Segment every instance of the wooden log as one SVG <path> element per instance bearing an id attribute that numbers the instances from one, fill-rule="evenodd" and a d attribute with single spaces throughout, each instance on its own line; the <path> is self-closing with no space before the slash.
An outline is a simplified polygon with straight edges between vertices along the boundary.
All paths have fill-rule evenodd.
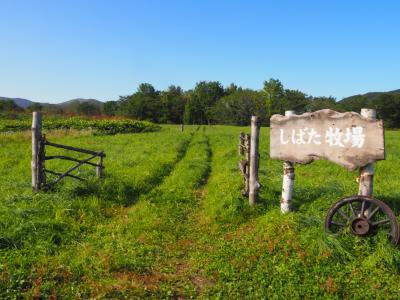
<path id="1" fill-rule="evenodd" d="M 84 162 L 83 161 L 78 159 L 66 156 L 56 155 L 53 156 L 47 156 L 46 155 L 45 160 L 59 159 L 72 161 L 77 162 L 82 162 L 85 164 L 87 164 L 92 166 L 97 167 L 100 165 L 95 163 L 89 162 Z M 103 165 L 102 168 L 105 168 Z"/>
<path id="2" fill-rule="evenodd" d="M 285 161 L 283 164 L 283 183 L 282 188 L 281 207 L 281 211 L 282 213 L 286 213 L 290 211 L 291 209 L 291 202 L 293 193 L 295 176 L 294 163 L 293 163 L 289 161 Z M 285 116 L 288 116 L 295 115 L 295 111 L 285 111 Z"/>
<path id="3" fill-rule="evenodd" d="M 74 147 L 65 145 L 57 144 L 52 142 L 46 141 L 46 145 L 47 145 L 51 146 L 68 150 L 70 150 L 87 154 L 89 154 L 97 156 L 101 156 L 105 157 L 106 156 L 102 151 L 98 152 L 90 150 Z"/>
<path id="4" fill-rule="evenodd" d="M 74 175 L 68 174 L 66 175 L 64 176 L 66 177 L 70 177 L 81 181 L 85 181 L 87 180 L 80 177 Z M 62 173 L 61 173 L 49 170 L 45 170 L 45 172 L 53 175 L 60 176 L 64 174 Z"/>
<path id="5" fill-rule="evenodd" d="M 246 161 L 248 160 L 240 160 L 239 163 L 239 168 L 242 174 L 245 175 L 246 175 L 246 167 L 248 162 Z"/>
<path id="6" fill-rule="evenodd" d="M 38 159 L 39 165 L 39 174 L 40 188 L 44 187 L 46 184 L 45 162 L 45 148 L 46 136 L 43 134 L 41 137 L 41 139 L 39 145 L 39 161 Z"/>
<path id="7" fill-rule="evenodd" d="M 358 179 L 359 183 L 359 189 L 358 193 L 359 195 L 368 196 L 372 196 L 373 192 L 373 187 L 374 167 L 374 163 L 370 163 L 360 169 L 360 174 Z M 374 109 L 370 109 L 365 108 L 361 109 L 361 116 L 372 120 L 376 120 L 376 110 Z"/>
<path id="8" fill-rule="evenodd" d="M 248 161 L 246 160 L 240 160 L 239 163 L 239 170 L 241 171 L 243 178 L 243 183 L 244 187 L 242 191 L 242 195 L 246 197 L 248 197 L 249 189 L 249 185 L 248 168 L 249 170 Z"/>
<path id="9" fill-rule="evenodd" d="M 251 139 L 250 134 L 246 134 L 245 136 L 244 145 L 244 151 L 246 155 L 248 160 L 249 160 L 250 156 L 250 149 Z"/>
<path id="10" fill-rule="evenodd" d="M 32 117 L 32 158 L 31 163 L 32 187 L 33 191 L 39 191 L 41 187 L 40 177 L 39 172 L 40 174 L 40 168 L 39 149 L 39 145 L 41 138 L 42 120 L 42 116 L 41 112 L 33 112 Z"/>
<path id="11" fill-rule="evenodd" d="M 259 121 L 257 116 L 252 116 L 251 121 L 251 134 L 250 149 L 249 154 L 250 152 L 249 167 L 249 205 L 254 206 L 257 200 L 258 196 L 258 191 L 260 187 L 258 175 L 259 157 Z"/>
<path id="12" fill-rule="evenodd" d="M 243 155 L 244 153 L 244 142 L 245 136 L 244 132 L 241 132 L 239 138 L 239 144 L 238 151 L 239 155 Z"/>
<path id="13" fill-rule="evenodd" d="M 90 157 L 84 160 L 83 160 L 73 167 L 69 169 L 69 170 L 64 173 L 63 173 L 53 182 L 48 186 L 51 186 L 57 184 L 60 180 L 67 176 L 73 171 L 82 165 L 86 162 L 100 155 L 96 154 L 95 154 Z"/>

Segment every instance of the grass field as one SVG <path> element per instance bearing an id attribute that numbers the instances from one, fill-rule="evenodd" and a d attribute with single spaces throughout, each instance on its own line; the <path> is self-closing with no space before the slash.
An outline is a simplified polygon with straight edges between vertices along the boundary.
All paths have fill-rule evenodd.
<path id="1" fill-rule="evenodd" d="M 296 166 L 296 179 L 292 213 L 281 215 L 279 206 L 282 178 L 282 162 L 269 159 L 268 129 L 261 128 L 260 180 L 262 187 L 259 202 L 254 209 L 249 207 L 246 199 L 241 196 L 242 182 L 237 166 L 237 146 L 239 132 L 249 128 L 222 126 L 187 126 L 183 134 L 177 126 L 162 126 L 161 131 L 136 134 L 120 134 L 112 136 L 95 136 L 81 132 L 49 132 L 46 138 L 57 143 L 105 151 L 105 179 L 96 180 L 93 168 L 84 167 L 77 174 L 91 179 L 84 183 L 65 178 L 52 192 L 32 194 L 30 184 L 30 133 L 0 134 L 0 298 L 61 298 L 65 299 L 106 298 L 171 298 L 175 299 L 210 298 L 237 299 L 274 298 L 278 299 L 353 298 L 398 299 L 400 294 L 400 250 L 392 247 L 382 234 L 365 239 L 348 235 L 338 236 L 326 234 L 323 228 L 324 218 L 330 206 L 342 197 L 356 194 L 358 186 L 355 180 L 357 175 L 329 162 L 320 161 L 304 166 Z M 397 167 L 400 163 L 400 132 L 387 131 L 386 135 L 387 161 L 377 162 L 374 195 L 388 204 L 400 216 L 400 174 Z M 47 167 L 61 172 L 70 164 L 51 160 Z M 61 152 L 48 148 L 48 154 Z"/>

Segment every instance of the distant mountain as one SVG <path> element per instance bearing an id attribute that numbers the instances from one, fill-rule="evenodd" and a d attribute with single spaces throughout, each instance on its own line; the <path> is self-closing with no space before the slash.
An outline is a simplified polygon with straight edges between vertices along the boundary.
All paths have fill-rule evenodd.
<path id="1" fill-rule="evenodd" d="M 13 101 L 15 104 L 24 109 L 35 103 L 37 103 L 45 107 L 52 107 L 59 108 L 66 111 L 74 111 L 79 104 L 84 103 L 88 103 L 93 105 L 101 109 L 103 107 L 104 103 L 98 100 L 94 99 L 87 99 L 79 98 L 66 101 L 61 103 L 55 104 L 44 103 L 38 102 L 34 102 L 30 100 L 21 98 L 15 98 L 1 97 L 0 95 L 0 101 L 4 101 L 9 100 Z"/>
<path id="2" fill-rule="evenodd" d="M 0 101 L 4 101 L 9 100 L 13 101 L 15 104 L 24 109 L 28 107 L 34 103 L 36 102 L 34 102 L 26 99 L 20 98 L 14 98 L 0 97 Z"/>
<path id="3" fill-rule="evenodd" d="M 92 104 L 96 106 L 101 107 L 105 104 L 104 103 L 98 100 L 94 99 L 87 99 L 81 98 L 77 98 L 75 99 L 70 100 L 57 104 L 57 105 L 63 108 L 66 107 L 68 107 L 76 105 L 83 103 L 87 103 Z"/>
<path id="4" fill-rule="evenodd" d="M 400 94 L 400 89 L 395 90 L 386 92 L 371 92 L 364 94 L 360 94 L 347 97 L 339 101 L 341 103 L 345 103 L 351 101 L 356 98 L 360 97 L 360 96 L 365 98 L 369 101 L 370 100 L 372 100 L 383 94 Z"/>

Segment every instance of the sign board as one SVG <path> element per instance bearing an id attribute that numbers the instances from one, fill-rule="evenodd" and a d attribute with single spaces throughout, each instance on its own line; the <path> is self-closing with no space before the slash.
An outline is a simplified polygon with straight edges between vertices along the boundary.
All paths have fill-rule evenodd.
<path id="1" fill-rule="evenodd" d="M 360 114 L 352 112 L 341 113 L 327 109 L 319 111 L 297 115 L 284 116 L 280 115 L 273 115 L 270 120 L 270 157 L 277 159 L 304 164 L 309 163 L 316 159 L 320 159 L 324 158 L 340 165 L 351 171 L 359 167 L 364 166 L 377 160 L 385 160 L 384 133 L 383 124 L 382 120 L 372 120 L 361 116 Z"/>

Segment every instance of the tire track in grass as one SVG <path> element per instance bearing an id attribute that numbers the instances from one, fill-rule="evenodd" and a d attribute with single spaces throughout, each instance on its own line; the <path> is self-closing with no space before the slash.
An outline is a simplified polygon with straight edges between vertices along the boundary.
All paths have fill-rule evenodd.
<path id="1" fill-rule="evenodd" d="M 144 197 L 141 206 L 133 207 L 129 215 L 127 226 L 123 231 L 130 233 L 129 237 L 132 241 L 137 243 L 136 248 L 129 253 L 124 252 L 125 256 L 117 254 L 113 265 L 110 269 L 114 284 L 132 288 L 132 282 L 136 283 L 136 290 L 129 296 L 140 296 L 160 298 L 171 297 L 178 297 L 182 295 L 193 294 L 196 289 L 194 284 L 190 283 L 185 286 L 181 286 L 183 273 L 178 270 L 184 264 L 175 261 L 178 260 L 185 261 L 184 245 L 191 242 L 187 239 L 189 218 L 198 206 L 199 200 L 197 191 L 206 183 L 210 170 L 210 162 L 211 152 L 208 137 L 202 133 L 198 133 L 189 146 L 186 156 L 176 167 L 169 177 L 158 187 Z M 104 296 L 122 296 L 126 294 L 120 289 L 107 290 Z M 122 243 L 126 245 L 126 240 L 119 239 Z M 125 292 L 131 293 L 126 288 Z"/>
<path id="2" fill-rule="evenodd" d="M 132 198 L 123 200 L 124 206 L 118 206 L 118 208 L 113 209 L 113 214 L 107 219 L 103 219 L 90 230 L 85 236 L 81 236 L 81 239 L 76 241 L 71 244 L 66 244 L 57 250 L 61 253 L 55 256 L 51 255 L 52 256 L 45 255 L 38 260 L 32 267 L 31 275 L 30 276 L 32 283 L 27 286 L 35 287 L 34 278 L 42 278 L 45 267 L 50 270 L 58 267 L 59 262 L 69 255 L 74 256 L 73 252 L 79 251 L 78 249 L 83 245 L 91 244 L 89 240 L 99 238 L 95 233 L 108 226 L 112 226 L 116 219 L 124 218 L 128 212 L 131 204 L 135 203 L 139 198 L 144 196 L 149 193 L 163 182 L 173 171 L 175 167 L 185 156 L 189 146 L 197 129 L 193 132 L 190 132 L 189 136 L 182 138 L 182 141 L 179 141 L 176 158 L 169 163 L 166 163 L 159 166 L 160 172 L 157 174 L 156 172 L 143 180 L 143 184 L 138 187 L 130 187 L 134 192 L 124 192 L 124 197 L 126 198 L 130 196 Z M 97 182 L 96 188 L 92 188 L 93 194 L 84 188 L 80 196 L 99 194 L 106 193 L 108 189 L 102 189 L 101 186 L 104 182 Z M 73 272 L 69 270 L 64 273 L 72 275 Z M 109 186 L 112 183 L 113 179 L 105 185 Z M 112 188 L 111 194 L 117 187 Z M 57 277 L 58 275 L 53 276 Z"/>
<path id="3" fill-rule="evenodd" d="M 202 142 L 203 148 L 197 150 L 203 165 L 203 172 L 192 185 L 187 185 L 188 200 L 183 207 L 182 201 L 176 202 L 177 206 L 174 207 L 175 213 L 173 225 L 171 224 L 168 237 L 165 242 L 167 252 L 163 259 L 158 260 L 152 272 L 158 284 L 150 291 L 145 295 L 156 298 L 165 298 L 184 299 L 196 297 L 199 293 L 201 287 L 212 283 L 204 277 L 198 272 L 191 269 L 191 253 L 197 249 L 199 234 L 204 228 L 198 218 L 207 184 L 211 171 L 212 154 L 209 137 L 206 133 L 206 128 L 203 127 L 204 140 Z M 189 169 L 198 162 L 192 161 L 184 168 Z M 202 151 L 201 155 L 198 151 Z M 162 198 L 166 197 L 165 194 Z"/>
<path id="4" fill-rule="evenodd" d="M 64 273 L 62 280 L 48 280 L 47 285 L 58 291 L 63 295 L 74 298 L 78 295 L 88 297 L 126 297 L 130 298 L 150 296 L 157 297 L 167 297 L 171 292 L 167 287 L 175 277 L 166 269 L 159 269 L 160 265 L 168 266 L 171 256 L 179 256 L 183 253 L 171 253 L 173 245 L 180 242 L 186 227 L 185 223 L 197 204 L 198 199 L 193 191 L 201 187 L 206 181 L 209 171 L 210 149 L 208 139 L 205 134 L 197 131 L 194 135 L 187 149 L 186 154 L 162 183 L 147 194 L 140 197 L 136 205 L 127 209 L 127 214 L 121 216 L 108 224 L 99 226 L 94 234 L 85 242 L 73 250 L 68 250 L 56 257 L 46 268 L 57 273 Z"/>
<path id="5" fill-rule="evenodd" d="M 100 198 L 104 196 L 104 194 L 110 195 L 111 194 L 118 194 L 117 189 L 123 190 L 121 199 L 117 201 L 125 206 L 131 206 L 137 201 L 140 196 L 148 193 L 162 183 L 165 178 L 169 176 L 175 167 L 184 157 L 190 143 L 193 138 L 194 132 L 191 132 L 189 137 L 182 140 L 178 147 L 176 158 L 173 160 L 159 165 L 156 171 L 152 174 L 145 178 L 137 185 L 130 184 L 129 182 L 120 182 L 117 177 L 113 177 L 110 173 L 103 181 L 91 181 L 83 186 L 78 186 L 70 193 L 75 197 L 96 196 Z"/>

